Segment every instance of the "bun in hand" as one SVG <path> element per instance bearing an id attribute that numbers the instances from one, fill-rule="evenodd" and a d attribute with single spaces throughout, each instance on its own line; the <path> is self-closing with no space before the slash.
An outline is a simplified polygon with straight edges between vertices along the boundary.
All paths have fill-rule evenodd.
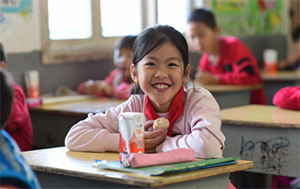
<path id="1" fill-rule="evenodd" d="M 170 124 L 168 119 L 163 118 L 159 118 L 157 119 L 156 119 L 153 125 L 153 129 L 155 130 L 162 129 L 168 129 L 169 125 Z"/>

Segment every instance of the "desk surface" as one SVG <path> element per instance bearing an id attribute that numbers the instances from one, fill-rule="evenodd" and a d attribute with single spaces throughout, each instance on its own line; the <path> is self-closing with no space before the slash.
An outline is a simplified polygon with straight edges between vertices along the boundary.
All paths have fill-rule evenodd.
<path id="1" fill-rule="evenodd" d="M 228 165 L 217 167 L 175 174 L 164 176 L 147 176 L 115 171 L 98 169 L 92 167 L 92 163 L 94 163 L 94 158 L 105 160 L 114 161 L 119 160 L 119 153 L 99 153 L 79 152 L 69 151 L 64 147 L 56 147 L 58 148 L 53 148 L 23 152 L 22 153 L 27 161 L 35 171 L 38 171 L 50 173 L 90 179 L 101 181 L 105 181 L 122 184 L 146 187 L 157 187 L 165 185 L 194 180 L 213 176 L 253 168 L 254 165 L 252 161 L 239 160 L 237 164 Z"/>
<path id="2" fill-rule="evenodd" d="M 263 87 L 262 85 L 203 85 L 198 82 L 194 82 L 194 86 L 197 87 L 202 87 L 206 89 L 212 93 L 227 92 L 247 91 L 250 91 L 255 89 L 259 89 Z M 188 84 L 189 87 L 193 87 L 193 84 L 191 83 Z"/>
<path id="3" fill-rule="evenodd" d="M 125 101 L 124 100 L 114 99 L 104 98 L 100 98 L 102 99 L 90 99 L 71 102 L 62 103 L 52 104 L 41 105 L 36 107 L 30 107 L 30 111 L 33 112 L 38 112 L 55 113 L 64 114 L 81 115 L 89 113 L 94 113 L 103 112 L 107 110 L 108 108 L 117 106 L 118 105 Z"/>
<path id="4" fill-rule="evenodd" d="M 273 74 L 268 74 L 262 71 L 261 73 L 262 77 L 263 80 L 266 81 L 299 81 L 300 79 L 300 72 L 298 71 L 277 71 L 277 73 Z"/>
<path id="5" fill-rule="evenodd" d="M 291 110 L 281 109 L 275 106 L 257 105 L 245 105 L 247 106 L 242 106 L 234 108 L 225 109 L 221 110 L 222 123 L 226 124 L 239 125 L 255 126 L 268 127 L 289 128 L 293 128 L 300 129 L 300 111 L 295 111 Z"/>

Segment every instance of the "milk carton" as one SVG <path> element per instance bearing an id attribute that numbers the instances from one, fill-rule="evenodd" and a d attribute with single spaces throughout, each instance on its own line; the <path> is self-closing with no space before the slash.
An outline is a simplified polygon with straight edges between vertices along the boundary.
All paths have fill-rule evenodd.
<path id="1" fill-rule="evenodd" d="M 142 113 L 128 112 L 124 113 L 120 113 L 119 116 L 119 128 L 120 144 L 119 142 L 120 148 L 119 147 L 120 157 L 120 162 L 121 162 L 123 166 L 128 167 L 129 165 L 127 158 L 130 153 L 144 153 L 144 114 Z"/>

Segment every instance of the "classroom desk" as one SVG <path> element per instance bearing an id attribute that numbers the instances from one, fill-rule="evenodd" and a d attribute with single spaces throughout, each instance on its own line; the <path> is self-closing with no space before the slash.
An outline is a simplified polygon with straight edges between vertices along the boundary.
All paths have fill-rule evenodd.
<path id="1" fill-rule="evenodd" d="M 293 86 L 300 85 L 300 72 L 298 71 L 277 71 L 277 73 L 275 74 L 268 74 L 262 71 L 261 73 L 263 81 L 264 81 L 264 87 L 266 95 L 268 105 L 273 105 L 273 103 L 272 101 L 274 96 L 276 92 L 282 88 L 289 86 Z"/>
<path id="2" fill-rule="evenodd" d="M 255 168 L 248 171 L 255 172 L 267 174 L 280 175 L 296 177 L 300 177 L 300 111 L 285 110 L 274 106 L 260 105 L 249 105 L 239 107 L 221 110 L 222 126 L 222 130 L 226 137 L 225 149 L 223 154 L 225 157 L 230 155 L 234 157 L 239 156 L 243 159 L 255 161 Z"/>
<path id="3" fill-rule="evenodd" d="M 88 113 L 94 113 L 103 112 L 107 109 L 118 105 L 123 102 L 123 100 L 111 99 L 101 98 L 103 99 L 90 99 L 78 101 L 62 103 L 43 105 L 35 107 L 30 107 L 29 109 L 32 122 L 34 135 L 33 138 L 34 147 L 35 149 L 51 147 L 60 146 L 64 145 L 64 139 L 67 133 L 72 126 L 76 123 L 86 118 Z"/>
<path id="4" fill-rule="evenodd" d="M 222 109 L 246 105 L 250 104 L 251 94 L 251 90 L 262 88 L 262 85 L 202 85 L 198 83 L 195 83 L 195 87 L 202 87 L 206 89 L 211 92 L 213 96 L 214 96 L 220 107 L 220 109 Z M 191 85 L 189 85 L 189 87 L 194 87 Z"/>
<path id="5" fill-rule="evenodd" d="M 58 147 L 56 148 L 52 148 L 22 152 L 26 160 L 31 166 L 37 175 L 42 187 L 45 188 L 93 188 L 97 187 L 110 188 L 122 188 L 126 187 L 139 188 L 160 187 L 169 188 L 187 188 L 191 187 L 196 188 L 228 188 L 228 183 L 229 173 L 252 168 L 254 166 L 252 161 L 239 160 L 237 164 L 227 165 L 223 166 L 192 171 L 182 173 L 172 174 L 165 176 L 148 176 L 109 170 L 103 170 L 92 167 L 92 163 L 94 163 L 94 158 L 105 160 L 114 161 L 119 160 L 119 153 L 99 153 L 81 152 L 69 151 L 64 147 Z"/>

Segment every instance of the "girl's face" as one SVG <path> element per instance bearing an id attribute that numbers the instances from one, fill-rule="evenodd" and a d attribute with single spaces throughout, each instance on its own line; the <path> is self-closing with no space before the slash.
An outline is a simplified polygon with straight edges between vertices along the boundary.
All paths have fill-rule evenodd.
<path id="1" fill-rule="evenodd" d="M 218 43 L 219 28 L 218 27 L 214 30 L 212 29 L 202 22 L 189 22 L 187 25 L 187 30 L 186 34 L 196 49 L 197 50 L 201 52 L 210 53 L 214 52 Z"/>
<path id="2" fill-rule="evenodd" d="M 130 63 L 131 63 L 130 58 L 131 60 L 132 50 L 128 48 L 122 48 L 124 49 L 120 49 L 114 50 L 114 64 L 116 68 L 122 71 L 123 76 L 129 76 L 129 71 L 128 71 Z"/>
<path id="3" fill-rule="evenodd" d="M 189 76 L 190 66 L 188 65 L 187 69 L 187 73 L 184 74 L 184 64 L 182 60 L 180 52 L 176 48 L 171 42 L 166 42 L 145 56 L 137 65 L 137 71 L 133 64 L 131 67 L 131 74 L 132 78 L 135 82 L 139 84 L 144 93 L 148 95 L 156 111 L 161 113 L 168 112 L 172 101 L 176 94 L 181 88 L 183 83 L 187 81 Z"/>

